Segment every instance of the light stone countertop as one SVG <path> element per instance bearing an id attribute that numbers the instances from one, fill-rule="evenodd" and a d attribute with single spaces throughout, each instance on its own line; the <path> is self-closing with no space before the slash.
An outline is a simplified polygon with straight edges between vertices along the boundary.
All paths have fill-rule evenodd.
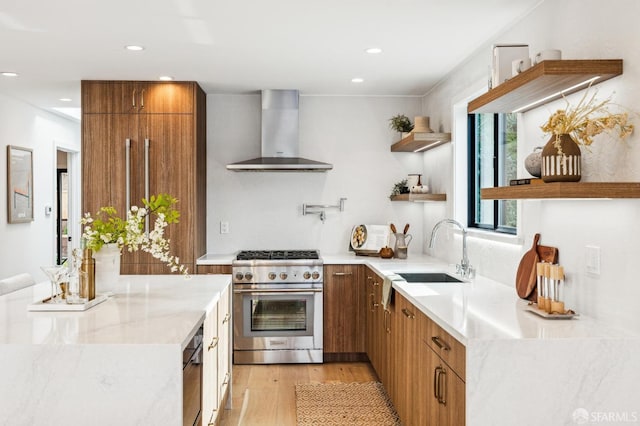
<path id="1" fill-rule="evenodd" d="M 49 296 L 50 284 L 45 282 L 0 297 L 0 402 L 0 425 L 22 426 L 81 425 L 104 426 L 121 425 L 182 426 L 182 351 L 202 323 L 207 311 L 217 303 L 223 290 L 230 285 L 231 275 L 195 275 L 188 279 L 175 275 L 131 276 L 123 275 L 115 286 L 114 296 L 84 312 L 29 312 L 26 305 Z"/>

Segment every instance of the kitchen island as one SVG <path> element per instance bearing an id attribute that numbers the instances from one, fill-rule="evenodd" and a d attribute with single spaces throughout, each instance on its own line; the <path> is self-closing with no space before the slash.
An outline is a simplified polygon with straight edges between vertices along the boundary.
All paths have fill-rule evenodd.
<path id="1" fill-rule="evenodd" d="M 204 321 L 206 313 L 217 303 L 222 291 L 230 285 L 230 275 L 211 276 L 129 276 L 123 275 L 115 287 L 114 295 L 106 301 L 83 312 L 31 312 L 26 309 L 29 304 L 47 297 L 50 287 L 46 282 L 0 297 L 0 402 L 0 425 L 182 425 L 182 352 Z"/>

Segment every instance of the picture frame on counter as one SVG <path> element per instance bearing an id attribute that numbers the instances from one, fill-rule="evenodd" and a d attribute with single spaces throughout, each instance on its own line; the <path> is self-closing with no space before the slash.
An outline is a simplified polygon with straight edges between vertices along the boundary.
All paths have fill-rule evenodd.
<path id="1" fill-rule="evenodd" d="M 8 223 L 22 223 L 34 221 L 33 202 L 33 150 L 12 145 L 7 145 L 7 173 Z"/>

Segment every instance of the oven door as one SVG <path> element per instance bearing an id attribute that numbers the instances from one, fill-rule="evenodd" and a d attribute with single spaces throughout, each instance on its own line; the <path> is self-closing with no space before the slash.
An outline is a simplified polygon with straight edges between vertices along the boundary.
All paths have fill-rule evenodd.
<path id="1" fill-rule="evenodd" d="M 323 309 L 322 288 L 292 288 L 288 286 L 284 288 L 242 288 L 238 286 L 234 291 L 234 349 L 241 350 L 272 350 L 295 349 L 322 349 L 322 315 Z"/>

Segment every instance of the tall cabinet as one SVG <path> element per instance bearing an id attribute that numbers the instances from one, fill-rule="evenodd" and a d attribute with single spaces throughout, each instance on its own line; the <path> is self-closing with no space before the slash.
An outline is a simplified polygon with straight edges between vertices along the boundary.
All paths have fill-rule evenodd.
<path id="1" fill-rule="evenodd" d="M 166 192 L 179 200 L 177 208 L 180 212 L 180 222 L 166 227 L 166 238 L 171 239 L 171 253 L 179 257 L 181 263 L 195 273 L 195 260 L 206 252 L 206 95 L 196 82 L 82 81 L 82 146 L 83 212 L 95 213 L 103 206 L 114 206 L 123 218 L 129 206 L 140 205 L 143 197 Z M 170 272 L 165 264 L 142 252 L 122 253 L 121 274 L 161 274 Z"/>

